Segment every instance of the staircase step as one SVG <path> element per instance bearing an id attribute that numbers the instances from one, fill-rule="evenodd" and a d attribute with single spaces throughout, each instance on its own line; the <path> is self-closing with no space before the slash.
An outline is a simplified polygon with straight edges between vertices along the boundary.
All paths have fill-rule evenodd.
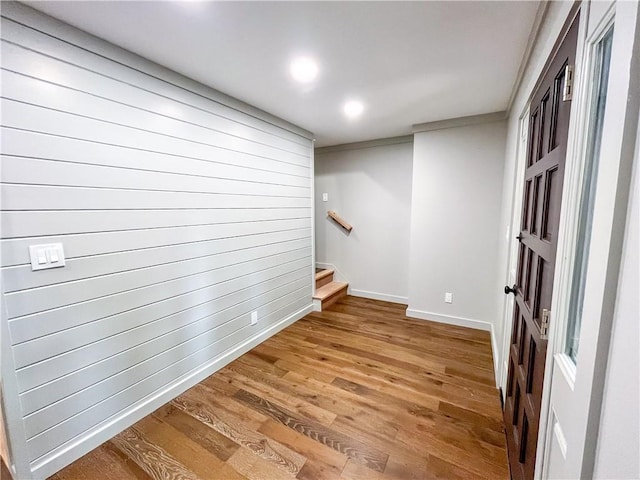
<path id="1" fill-rule="evenodd" d="M 348 284 L 344 282 L 335 282 L 335 281 L 317 289 L 313 297 L 314 299 L 318 299 L 322 300 L 332 295 L 342 289 L 348 287 Z"/>
<path id="2" fill-rule="evenodd" d="M 322 310 L 327 308 L 339 300 L 347 294 L 348 283 L 342 282 L 335 282 L 333 281 L 317 289 L 313 297 L 313 299 L 321 302 Z"/>
<path id="3" fill-rule="evenodd" d="M 315 278 L 316 285 L 316 289 L 317 289 L 333 281 L 333 277 L 334 271 L 333 269 L 325 269 L 316 273 Z"/>

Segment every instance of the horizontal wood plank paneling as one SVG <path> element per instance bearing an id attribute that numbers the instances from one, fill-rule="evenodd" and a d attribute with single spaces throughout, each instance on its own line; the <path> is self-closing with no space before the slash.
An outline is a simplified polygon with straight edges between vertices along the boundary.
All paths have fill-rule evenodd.
<path id="1" fill-rule="evenodd" d="M 199 290 L 148 305 L 144 307 L 66 329 L 13 346 L 17 368 L 31 365 L 35 367 L 51 357 L 62 358 L 65 352 L 75 352 L 81 347 L 94 348 L 90 346 L 102 340 L 125 334 L 129 335 L 137 329 L 149 328 L 162 329 L 164 324 L 168 324 L 175 329 L 200 319 L 206 318 L 222 310 L 233 308 L 243 308 L 246 304 L 252 310 L 258 308 L 263 300 L 262 296 L 268 294 L 274 289 L 283 288 L 290 284 L 291 273 L 287 273 L 243 289 L 211 299 L 210 289 Z M 306 278 L 307 271 L 303 268 L 294 273 L 297 282 Z M 155 330 L 153 334 L 160 335 Z"/>
<path id="2" fill-rule="evenodd" d="M 32 457 L 36 459 L 50 451 L 52 443 L 56 445 L 70 440 L 98 423 L 98 419 L 107 419 L 118 413 L 138 399 L 142 398 L 165 386 L 168 378 L 178 378 L 237 344 L 251 335 L 251 325 L 243 327 L 231 334 L 206 346 L 196 345 L 197 350 L 188 353 L 177 347 L 162 354 L 169 357 L 173 354 L 180 354 L 178 362 L 171 358 L 163 363 L 161 359 L 155 358 L 148 363 L 149 370 L 143 372 L 144 379 L 136 382 L 127 381 L 128 387 L 107 398 L 100 396 L 103 400 L 88 409 L 80 411 L 76 415 L 32 438 L 27 441 L 27 445 Z M 305 298 L 276 311 L 275 317 L 281 318 L 298 310 L 308 303 Z M 164 367 L 154 372 L 156 366 Z"/>
<path id="3" fill-rule="evenodd" d="M 149 113 L 155 116 L 160 115 L 184 123 L 188 123 L 196 127 L 195 132 L 204 129 L 211 131 L 216 137 L 223 139 L 219 144 L 235 139 L 243 144 L 254 144 L 278 149 L 303 156 L 308 153 L 302 144 L 271 135 L 254 128 L 239 128 L 237 123 L 176 101 L 85 69 L 74 65 L 67 64 L 38 53 L 5 41 L 2 46 L 3 68 L 13 74 L 18 81 L 25 82 L 27 78 L 35 82 L 43 82 L 47 84 L 46 88 L 36 89 L 21 93 L 18 99 L 55 108 L 55 99 L 51 98 L 36 100 L 35 96 L 41 95 L 43 90 L 56 90 L 60 93 L 55 97 L 62 100 L 65 91 L 79 93 L 78 97 L 91 96 L 98 102 L 105 101 L 128 108 L 134 108 L 141 113 Z M 48 71 L 55 71 L 55 78 L 42 73 Z M 9 82 L 12 75 L 6 75 Z M 162 108 L 158 110 L 159 103 Z"/>
<path id="4" fill-rule="evenodd" d="M 287 183 L 292 181 L 290 177 L 310 178 L 309 168 L 261 158 L 258 163 L 251 157 L 229 151 L 221 151 L 211 155 L 199 157 L 192 155 L 199 152 L 179 151 L 172 153 L 158 150 L 152 146 L 147 150 L 138 146 L 126 146 L 86 140 L 72 136 L 65 137 L 45 132 L 37 132 L 7 127 L 3 127 L 1 131 L 3 139 L 3 149 L 7 154 L 71 162 L 174 173 L 184 175 L 192 175 L 236 178 L 240 175 L 250 178 L 259 178 Z"/>
<path id="5" fill-rule="evenodd" d="M 11 99 L 3 99 L 1 105 L 4 115 L 3 121 L 5 126 L 17 129 L 39 132 L 65 137 L 82 139 L 103 144 L 117 145 L 131 149 L 141 149 L 149 151 L 158 151 L 177 156 L 186 156 L 196 158 L 226 159 L 231 161 L 239 156 L 244 156 L 246 164 L 259 163 L 264 160 L 274 160 L 273 156 L 250 155 L 239 151 L 217 147 L 213 144 L 182 139 L 151 131 L 103 121 L 97 119 L 82 116 L 16 101 Z M 301 166 L 301 164 L 285 161 L 278 161 L 287 169 L 286 165 Z M 22 112 L 22 116 L 16 116 L 18 112 Z"/>
<path id="6" fill-rule="evenodd" d="M 151 212 L 146 210 L 60 211 L 53 215 L 49 212 L 30 211 L 10 212 L 2 212 L 1 217 L 3 233 L 8 238 L 32 237 L 41 235 L 67 235 L 79 232 L 86 233 L 178 227 L 194 225 L 231 224 L 251 222 L 261 222 L 288 219 L 306 219 L 310 221 L 310 209 L 228 209 L 221 205 L 217 209 L 162 210 Z"/>
<path id="7" fill-rule="evenodd" d="M 160 228 L 149 230 L 135 230 L 88 234 L 80 233 L 64 236 L 65 256 L 71 258 L 175 245 L 180 245 L 216 239 L 236 238 L 245 236 L 304 229 L 310 229 L 310 223 L 308 219 L 293 219 L 262 222 L 240 223 L 234 225 L 232 230 L 228 225 L 205 225 L 185 226 L 170 228 Z M 35 243 L 31 239 L 4 239 L 2 243 L 2 258 L 3 266 L 27 264 L 29 260 L 28 245 Z M 53 243 L 62 237 L 56 236 L 42 236 L 37 239 L 37 243 Z"/>
<path id="8" fill-rule="evenodd" d="M 212 192 L 229 194 L 290 197 L 303 197 L 308 193 L 309 187 L 297 187 L 257 182 L 249 182 L 241 178 L 235 180 L 188 176 L 177 179 L 171 174 L 128 169 L 124 171 L 106 167 L 54 161 L 37 160 L 8 156 L 2 158 L 3 181 L 9 184 L 13 183 L 34 185 L 77 186 L 104 188 L 115 188 L 137 190 L 174 191 L 198 193 Z M 214 196 L 203 207 L 216 207 Z"/>
<path id="9" fill-rule="evenodd" d="M 103 99 L 79 90 L 64 88 L 50 82 L 22 75 L 3 69 L 3 86 L 7 94 L 5 98 L 13 102 L 39 106 L 38 108 L 95 120 L 103 124 L 121 126 L 129 130 L 146 132 L 221 149 L 235 151 L 254 156 L 273 159 L 292 164 L 304 165 L 306 156 L 226 134 L 219 133 L 212 129 L 203 127 L 198 124 L 174 119 L 170 116 L 156 112 L 150 112 L 121 103 Z"/>
<path id="10" fill-rule="evenodd" d="M 290 246 L 293 242 L 305 240 L 310 241 L 310 229 L 295 229 L 261 234 L 217 239 L 137 250 L 94 255 L 71 258 L 67 257 L 67 268 L 60 270 L 44 270 L 37 276 L 33 276 L 30 265 L 22 265 L 3 269 L 3 281 L 11 286 L 11 290 L 5 290 L 5 293 L 83 279 L 150 267 L 229 253 L 246 252 L 255 248 L 283 244 Z"/>
<path id="11" fill-rule="evenodd" d="M 41 471 L 62 452 L 71 462 L 74 450 L 83 451 L 82 441 L 99 442 L 103 426 L 144 407 L 144 402 L 202 368 L 310 306 L 312 290 L 312 142 L 296 128 L 229 101 L 165 70 L 160 76 L 158 67 L 20 6 L 11 5 L 2 11 L 2 134 L 0 239 L 3 292 L 15 368 L 10 373 L 15 380 L 27 444 L 30 466 Z M 64 268 L 32 272 L 29 261 L 29 245 L 62 242 L 67 262 Z M 258 312 L 258 324 L 251 325 L 251 312 Z"/>
<path id="12" fill-rule="evenodd" d="M 149 372 L 158 371 L 172 363 L 173 349 L 185 352 L 195 352 L 212 344 L 241 328 L 250 326 L 250 311 L 246 311 L 241 315 L 234 317 L 238 309 L 233 309 L 161 335 L 141 346 L 126 350 L 129 358 L 139 359 L 140 362 L 127 370 L 113 375 L 100 382 L 91 385 L 77 392 L 72 393 L 26 417 L 27 435 L 31 437 L 84 409 L 99 402 L 111 392 L 131 384 L 133 380 L 141 380 L 149 376 Z M 264 304 L 259 308 L 260 322 L 267 323 L 275 317 L 274 313 L 300 299 L 300 290 L 305 289 L 306 285 L 300 286 L 300 281 L 285 288 L 274 292 L 260 299 L 264 302 L 268 298 L 280 294 L 275 300 Z M 89 361 L 99 358 L 102 345 L 95 345 L 95 350 Z M 71 366 L 70 359 L 61 359 L 66 370 Z M 59 383 L 64 388 L 68 376 Z M 212 318 L 216 323 L 223 322 L 217 325 L 211 325 Z M 116 349 L 108 345 L 105 348 Z M 102 368 L 102 364 L 95 368 Z M 232 317 L 229 321 L 226 317 Z M 110 368 L 105 364 L 105 368 Z"/>
<path id="13" fill-rule="evenodd" d="M 296 133 L 297 128 L 281 128 L 269 120 L 256 122 L 254 113 L 217 99 L 220 95 L 213 95 L 211 90 L 199 84 L 190 82 L 183 78 L 177 79 L 175 74 L 142 59 L 137 58 L 125 51 L 119 51 L 115 55 L 111 47 L 98 39 L 84 37 L 80 41 L 67 35 L 60 35 L 55 26 L 41 24 L 32 28 L 20 19 L 3 24 L 3 39 L 20 47 L 59 60 L 65 64 L 77 66 L 84 70 L 97 73 L 120 82 L 155 94 L 159 97 L 176 101 L 180 103 L 206 112 L 214 116 L 231 121 L 225 129 L 240 129 L 247 138 L 253 130 L 265 132 L 304 146 L 308 145 L 305 138 Z M 50 35 L 60 38 L 65 37 L 62 41 L 51 41 Z M 77 31 L 71 34 L 78 37 Z"/>
<path id="14" fill-rule="evenodd" d="M 167 343 L 167 337 L 150 337 L 150 341 L 134 350 L 127 350 L 117 354 L 112 358 L 107 358 L 93 364 L 87 369 L 76 370 L 65 376 L 57 378 L 50 383 L 41 385 L 24 393 L 19 398 L 26 414 L 31 414 L 68 396 L 79 393 L 86 394 L 95 382 L 111 385 L 129 381 L 131 375 L 135 374 L 136 370 L 128 371 L 126 366 L 154 358 L 147 367 L 156 366 L 160 356 L 164 351 L 160 348 Z M 224 323 L 235 318 L 243 317 L 246 321 L 250 312 L 246 312 L 247 305 L 252 305 L 253 310 L 265 312 L 265 306 L 255 307 L 256 302 L 261 301 L 265 302 L 265 296 L 243 304 L 216 313 L 221 318 L 215 320 Z M 197 324 L 188 326 L 182 331 L 187 333 L 199 326 Z M 203 322 L 211 322 L 213 316 L 204 318 Z M 115 377 L 113 376 L 126 371 L 126 376 Z M 261 326 L 265 324 L 264 317 L 260 319 Z M 167 360 L 171 361 L 171 353 Z M 53 403 L 46 399 L 54 399 Z"/>
<path id="15" fill-rule="evenodd" d="M 259 261 L 239 266 L 235 273 L 240 273 L 242 268 L 249 270 L 257 264 L 265 265 L 265 269 L 243 274 L 220 281 L 213 275 L 206 273 L 177 279 L 134 290 L 68 305 L 11 320 L 9 325 L 13 341 L 25 341 L 52 333 L 84 323 L 106 317 L 161 301 L 168 298 L 204 289 L 214 298 L 224 295 L 274 277 L 294 271 L 307 265 L 310 257 L 306 256 L 283 264 L 272 257 L 264 261 Z"/>
<path id="16" fill-rule="evenodd" d="M 299 208 L 308 206 L 308 199 L 304 197 L 281 197 L 211 193 L 153 191 L 72 186 L 26 185 L 4 184 L 1 194 L 4 211 L 22 211 L 29 210 L 36 211 L 69 210 L 83 211 L 88 210 L 166 210 L 170 209 L 181 210 L 214 208 L 206 205 L 224 205 L 224 208 L 235 209 Z"/>
<path id="17" fill-rule="evenodd" d="M 281 252 L 289 246 L 275 245 L 254 248 L 244 252 L 241 262 L 236 251 L 202 258 L 198 258 L 136 270 L 84 279 L 82 283 L 82 289 L 77 288 L 79 282 L 67 282 L 13 293 L 5 294 L 5 304 L 8 312 L 14 319 L 9 321 L 13 325 L 19 321 L 16 317 L 20 317 L 71 305 L 126 293 L 133 291 L 135 296 L 144 295 L 139 291 L 148 287 L 157 286 L 168 292 L 170 288 L 168 283 L 175 281 L 177 286 L 189 282 L 192 288 L 198 285 L 212 282 L 217 284 L 272 267 L 307 257 L 310 238 L 294 242 L 295 250 Z M 33 331 L 32 336 L 39 337 L 39 332 Z M 127 300 L 117 299 L 125 304 Z"/>

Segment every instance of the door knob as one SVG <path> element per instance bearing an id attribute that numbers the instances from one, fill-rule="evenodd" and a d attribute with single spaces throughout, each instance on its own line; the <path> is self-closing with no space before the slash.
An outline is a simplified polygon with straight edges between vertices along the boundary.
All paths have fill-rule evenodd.
<path id="1" fill-rule="evenodd" d="M 515 237 L 518 241 L 522 241 L 524 237 L 522 236 L 524 235 L 520 234 L 519 235 Z"/>
<path id="2" fill-rule="evenodd" d="M 506 286 L 504 288 L 504 293 L 507 294 L 513 293 L 515 295 L 517 292 L 517 286 L 515 283 L 512 287 Z"/>

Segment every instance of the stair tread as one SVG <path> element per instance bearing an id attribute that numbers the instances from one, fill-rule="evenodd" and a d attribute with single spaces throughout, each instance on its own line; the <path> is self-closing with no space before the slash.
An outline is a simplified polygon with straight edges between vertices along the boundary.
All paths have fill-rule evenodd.
<path id="1" fill-rule="evenodd" d="M 334 270 L 332 269 L 325 269 L 321 271 L 316 273 L 315 276 L 315 280 L 317 281 L 322 279 L 334 273 Z"/>
<path id="2" fill-rule="evenodd" d="M 337 282 L 333 281 L 317 289 L 313 297 L 315 299 L 322 300 L 327 298 L 343 289 L 349 285 L 344 282 Z"/>

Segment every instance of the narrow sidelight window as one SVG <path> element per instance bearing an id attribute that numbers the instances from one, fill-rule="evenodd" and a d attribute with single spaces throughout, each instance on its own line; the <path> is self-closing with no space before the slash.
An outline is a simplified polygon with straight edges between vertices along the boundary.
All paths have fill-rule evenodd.
<path id="1" fill-rule="evenodd" d="M 599 158 L 610 63 L 613 28 L 611 28 L 597 45 L 595 52 L 593 97 L 591 101 L 591 117 L 589 123 L 587 141 L 588 142 L 580 204 L 579 208 L 577 246 L 574 266 L 569 309 L 568 327 L 565 352 L 575 363 L 577 358 L 582 317 L 587 264 L 590 244 Z"/>

